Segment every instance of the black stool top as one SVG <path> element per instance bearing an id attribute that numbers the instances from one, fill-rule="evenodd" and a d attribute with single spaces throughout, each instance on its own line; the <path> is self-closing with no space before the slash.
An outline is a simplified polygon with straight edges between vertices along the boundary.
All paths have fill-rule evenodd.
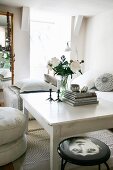
<path id="1" fill-rule="evenodd" d="M 91 166 L 101 164 L 105 162 L 109 159 L 110 155 L 110 150 L 108 146 L 103 142 L 97 139 L 90 137 L 81 136 L 77 137 L 74 137 L 68 138 L 64 140 L 61 142 L 60 143 L 58 147 L 58 152 L 62 158 L 68 162 L 79 165 L 87 166 Z"/>

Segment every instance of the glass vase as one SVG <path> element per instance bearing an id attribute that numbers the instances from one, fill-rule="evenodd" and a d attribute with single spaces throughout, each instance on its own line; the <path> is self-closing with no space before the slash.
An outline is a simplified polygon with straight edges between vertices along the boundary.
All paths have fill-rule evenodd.
<path id="1" fill-rule="evenodd" d="M 60 89 L 60 94 L 61 100 L 64 96 L 64 94 L 67 89 L 68 89 L 68 76 L 61 76 L 61 80 Z"/>

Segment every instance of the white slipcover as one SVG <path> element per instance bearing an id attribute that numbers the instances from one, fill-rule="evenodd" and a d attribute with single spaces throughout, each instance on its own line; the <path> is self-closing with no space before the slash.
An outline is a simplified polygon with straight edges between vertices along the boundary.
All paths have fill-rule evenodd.
<path id="1" fill-rule="evenodd" d="M 24 134 L 26 126 L 26 120 L 25 116 L 22 112 L 17 109 L 9 107 L 0 107 L 0 145 L 2 145 L 13 141 L 19 138 Z"/>
<path id="2" fill-rule="evenodd" d="M 22 137 L 14 141 L 7 144 L 1 145 L 0 148 L 0 166 L 2 166 L 11 162 L 12 162 L 22 155 L 26 150 L 27 148 L 27 142 L 26 137 L 24 134 Z"/>

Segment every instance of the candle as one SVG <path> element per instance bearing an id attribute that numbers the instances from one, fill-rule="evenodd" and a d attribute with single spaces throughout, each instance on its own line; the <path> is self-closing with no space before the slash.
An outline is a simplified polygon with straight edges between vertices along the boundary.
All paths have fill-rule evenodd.
<path id="1" fill-rule="evenodd" d="M 60 80 L 57 80 L 57 90 L 60 90 L 61 82 Z"/>
<path id="2" fill-rule="evenodd" d="M 52 89 L 52 83 L 49 83 L 49 89 Z"/>

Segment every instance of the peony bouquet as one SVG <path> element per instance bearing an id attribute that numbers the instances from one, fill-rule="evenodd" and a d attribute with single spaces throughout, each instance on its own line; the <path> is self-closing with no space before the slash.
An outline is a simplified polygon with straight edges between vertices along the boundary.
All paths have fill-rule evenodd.
<path id="1" fill-rule="evenodd" d="M 63 77 L 66 76 L 68 77 L 69 75 L 73 76 L 71 75 L 75 73 L 78 71 L 82 74 L 80 64 L 84 62 L 83 60 L 80 62 L 79 62 L 75 60 L 73 61 L 74 60 L 67 61 L 65 56 L 63 56 L 65 55 L 61 56 L 61 60 L 59 60 L 59 59 L 55 57 L 53 58 L 49 61 L 47 66 L 50 71 L 53 70 L 54 72 L 54 74 L 59 75 Z"/>

